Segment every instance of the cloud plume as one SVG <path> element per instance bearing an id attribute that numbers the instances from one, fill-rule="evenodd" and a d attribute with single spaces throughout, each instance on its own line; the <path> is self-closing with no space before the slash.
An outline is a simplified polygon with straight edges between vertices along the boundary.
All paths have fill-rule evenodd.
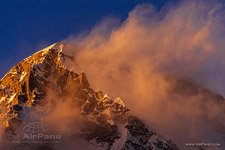
<path id="1" fill-rule="evenodd" d="M 169 4 L 165 5 L 160 11 L 150 4 L 142 4 L 135 7 L 129 14 L 127 19 L 119 25 L 117 19 L 105 18 L 93 28 L 90 34 L 74 37 L 70 37 L 63 42 L 67 43 L 65 48 L 69 53 L 73 53 L 76 58 L 77 64 L 73 66 L 75 71 L 81 70 L 85 72 L 92 86 L 96 90 L 102 90 L 113 96 L 120 96 L 137 116 L 154 125 L 164 133 L 175 139 L 182 146 L 186 142 L 210 142 L 220 142 L 223 140 L 218 136 L 213 127 L 206 123 L 206 121 L 216 125 L 217 129 L 221 128 L 224 129 L 224 114 L 219 105 L 211 101 L 203 101 L 205 95 L 201 92 L 192 96 L 184 96 L 171 93 L 173 82 L 167 80 L 167 77 L 189 80 L 200 87 L 205 87 L 221 95 L 225 96 L 225 63 L 224 59 L 225 55 L 225 43 L 223 42 L 225 30 L 224 26 L 225 18 L 224 3 L 221 1 L 182 1 L 173 6 Z"/>

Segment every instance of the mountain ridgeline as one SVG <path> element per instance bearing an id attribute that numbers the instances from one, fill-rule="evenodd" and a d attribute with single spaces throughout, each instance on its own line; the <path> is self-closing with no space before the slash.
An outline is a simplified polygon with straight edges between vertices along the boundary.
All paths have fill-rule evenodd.
<path id="1" fill-rule="evenodd" d="M 3 138 L 1 142 L 1 146 L 6 149 L 27 149 L 44 150 L 63 149 L 67 146 L 67 149 L 88 149 L 88 145 L 93 149 L 115 149 L 128 150 L 132 149 L 137 150 L 178 150 L 177 146 L 171 140 L 167 140 L 163 137 L 159 135 L 139 118 L 135 117 L 120 98 L 112 98 L 108 96 L 101 91 L 94 91 L 88 81 L 86 75 L 82 72 L 78 73 L 71 70 L 65 65 L 65 61 L 75 61 L 73 56 L 69 56 L 63 53 L 63 49 L 64 45 L 59 43 L 50 46 L 42 50 L 23 60 L 11 69 L 0 81 L 0 103 L 2 130 L 1 134 Z M 60 130 L 55 130 L 48 124 L 44 120 L 53 114 L 58 104 L 69 103 L 71 115 L 76 113 L 76 116 L 69 117 L 70 121 L 68 126 L 70 132 L 64 132 Z M 56 126 L 62 122 L 66 123 L 64 119 L 68 116 L 56 119 Z M 68 109 L 61 106 L 59 114 L 63 114 Z M 79 148 L 72 144 L 78 142 Z M 79 120 L 79 125 L 72 120 Z M 53 136 L 58 134 L 58 138 Z M 48 131 L 44 131 L 47 127 Z M 78 141 L 84 141 L 79 143 Z"/>

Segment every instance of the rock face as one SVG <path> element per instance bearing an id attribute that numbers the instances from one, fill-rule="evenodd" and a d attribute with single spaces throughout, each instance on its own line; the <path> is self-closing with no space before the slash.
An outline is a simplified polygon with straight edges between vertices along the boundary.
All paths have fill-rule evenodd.
<path id="1" fill-rule="evenodd" d="M 82 124 L 79 129 L 79 132 L 72 132 L 70 140 L 73 143 L 77 138 L 82 139 L 98 149 L 121 149 L 128 150 L 132 149 L 139 150 L 156 150 L 160 149 L 165 150 L 178 150 L 177 146 L 169 140 L 166 140 L 162 137 L 157 135 L 153 130 L 149 128 L 139 119 L 131 114 L 130 110 L 126 106 L 120 98 L 113 99 L 109 97 L 101 91 L 96 92 L 91 87 L 86 77 L 85 73 L 77 73 L 70 70 L 64 64 L 65 61 L 74 61 L 73 56 L 68 56 L 63 53 L 63 44 L 54 44 L 47 48 L 38 52 L 22 61 L 10 70 L 0 81 L 0 99 L 1 121 L 3 124 L 3 131 L 4 139 L 7 141 L 14 142 L 16 137 L 21 134 L 22 129 L 33 133 L 38 132 L 43 132 L 46 128 L 39 122 L 45 115 L 46 111 L 39 111 L 47 108 L 45 107 L 48 103 L 54 110 L 54 105 L 57 100 L 46 101 L 46 97 L 49 97 L 48 92 L 50 89 L 54 92 L 54 96 L 58 98 L 68 96 L 73 100 L 73 104 L 79 111 L 79 115 L 82 121 Z M 41 150 L 50 149 L 55 149 L 55 143 L 51 143 L 51 137 L 48 144 L 44 143 L 29 143 L 22 141 L 29 138 L 24 137 L 19 139 L 16 144 L 17 149 L 37 149 Z M 30 123 L 29 118 L 33 117 L 34 122 Z M 11 143 L 10 144 L 9 149 L 15 149 Z M 47 111 L 51 114 L 51 109 Z M 32 115 L 35 111 L 36 115 Z M 63 141 L 60 145 L 64 145 Z M 74 147 L 70 149 L 77 149 Z M 189 91 L 193 93 L 194 91 Z"/>

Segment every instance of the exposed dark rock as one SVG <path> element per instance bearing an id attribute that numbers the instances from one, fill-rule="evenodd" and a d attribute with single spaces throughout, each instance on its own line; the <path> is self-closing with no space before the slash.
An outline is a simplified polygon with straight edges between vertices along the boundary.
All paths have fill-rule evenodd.
<path id="1" fill-rule="evenodd" d="M 15 111 L 22 111 L 22 107 L 19 105 L 14 105 L 12 109 Z"/>
<path id="2" fill-rule="evenodd" d="M 94 140 L 98 143 L 103 143 L 101 144 L 108 143 L 108 147 L 111 147 L 113 144 L 115 140 L 120 138 L 117 126 L 108 124 L 109 123 L 98 124 L 91 122 L 86 122 L 82 127 L 81 129 L 83 133 L 83 136 L 89 141 Z"/>
<path id="3" fill-rule="evenodd" d="M 23 94 L 25 95 L 20 95 L 18 96 L 18 100 L 23 103 L 26 103 L 28 101 L 27 94 Z"/>

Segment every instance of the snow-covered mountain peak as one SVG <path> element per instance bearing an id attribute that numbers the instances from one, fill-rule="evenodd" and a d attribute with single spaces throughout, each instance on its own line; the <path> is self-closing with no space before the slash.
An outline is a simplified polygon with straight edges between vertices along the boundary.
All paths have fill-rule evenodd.
<path id="1" fill-rule="evenodd" d="M 114 99 L 109 97 L 104 93 L 100 91 L 94 91 L 91 87 L 84 72 L 79 73 L 72 71 L 67 64 L 69 61 L 74 62 L 74 57 L 66 54 L 63 52 L 64 44 L 60 43 L 56 43 L 42 50 L 23 60 L 11 69 L 0 81 L 0 117 L 4 127 L 4 135 L 7 135 L 6 140 L 9 140 L 15 136 L 21 136 L 21 132 L 30 132 L 30 126 L 35 129 L 31 131 L 33 133 L 38 125 L 37 131 L 43 131 L 44 127 L 40 126 L 47 111 L 51 115 L 57 107 L 55 104 L 59 102 L 63 105 L 69 101 L 73 100 L 68 107 L 73 107 L 71 112 L 69 112 L 69 117 L 76 109 L 79 115 L 69 119 L 73 122 L 79 118 L 82 125 L 78 128 L 75 124 L 70 127 L 72 131 L 68 133 L 60 132 L 60 133 L 64 138 L 73 137 L 78 140 L 81 139 L 103 149 L 151 149 L 156 150 L 160 149 L 177 150 L 176 145 L 158 135 L 151 129 L 146 126 L 141 120 L 134 116 L 132 114 L 123 101 L 119 98 Z M 25 143 L 19 139 L 19 145 L 22 149 L 32 147 L 38 147 L 43 146 L 43 144 Z M 63 122 L 65 117 L 56 119 L 56 124 Z M 40 111 L 42 108 L 43 110 L 48 106 L 52 107 L 46 111 Z M 77 141 L 73 141 L 69 138 L 68 142 L 76 143 Z M 36 118 L 34 119 L 41 122 L 30 122 L 34 120 L 30 118 Z M 50 145 L 53 149 L 54 145 L 50 140 Z M 64 112 L 70 108 L 64 108 Z M 35 114 L 38 113 L 35 117 L 31 114 Z M 10 147 L 16 149 L 11 144 Z"/>

